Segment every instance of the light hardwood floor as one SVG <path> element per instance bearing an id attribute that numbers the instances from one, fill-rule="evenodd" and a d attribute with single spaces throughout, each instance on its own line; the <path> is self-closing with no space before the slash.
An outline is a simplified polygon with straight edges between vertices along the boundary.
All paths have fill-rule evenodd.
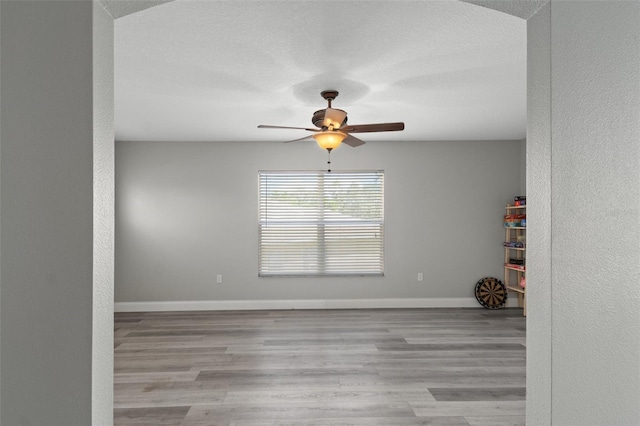
<path id="1" fill-rule="evenodd" d="M 525 320 L 520 309 L 492 311 L 481 309 L 364 309 L 360 310 L 324 310 L 122 313 L 115 314 L 114 425 L 190 425 L 263 426 L 286 425 L 429 425 L 500 426 L 525 424 Z"/>

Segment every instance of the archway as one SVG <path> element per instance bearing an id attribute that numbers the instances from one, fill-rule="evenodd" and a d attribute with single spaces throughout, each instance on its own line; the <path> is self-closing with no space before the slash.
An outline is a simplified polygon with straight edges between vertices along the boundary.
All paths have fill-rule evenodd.
<path id="1" fill-rule="evenodd" d="M 632 326 L 640 321 L 635 305 L 640 301 L 639 290 L 632 284 L 638 281 L 639 236 L 639 157 L 637 120 L 640 49 L 637 23 L 640 17 L 639 2 L 524 1 L 461 0 L 526 19 L 528 29 L 528 89 L 527 182 L 529 202 L 528 323 L 527 410 L 528 422 L 532 424 L 573 423 L 596 424 L 632 423 L 640 414 L 636 401 L 640 396 L 640 345 Z M 603 364 L 609 365 L 620 382 L 614 383 L 602 374 L 590 374 Z M 606 300 L 602 306 L 602 288 L 611 275 L 619 277 L 616 292 L 606 285 Z M 611 354 L 601 342 L 623 346 L 620 354 Z M 629 198 L 624 193 L 631 194 L 631 206 L 616 207 L 617 200 Z M 632 220 L 623 226 L 615 222 L 622 214 Z M 575 357 L 576 349 L 587 356 Z"/>
<path id="2" fill-rule="evenodd" d="M 640 416 L 640 337 L 637 333 L 640 297 L 640 178 L 640 128 L 636 117 L 640 106 L 640 2 L 539 1 L 468 1 L 528 19 L 529 115 L 527 158 L 530 250 L 528 321 L 528 421 L 532 424 L 633 424 Z M 113 161 L 103 152 L 113 91 L 99 85 L 112 77 L 113 19 L 103 9 L 96 11 L 86 2 L 55 2 L 68 9 L 39 9 L 27 19 L 25 8 L 40 7 L 49 2 L 8 2 L 0 2 L 2 29 L 2 83 L 1 240 L 2 372 L 2 420 L 8 424 L 47 423 L 73 424 L 82 423 L 109 424 L 111 420 L 112 299 L 110 236 L 113 224 L 108 205 L 113 185 L 100 178 L 112 173 Z M 123 2 L 103 0 L 107 9 Z M 35 37 L 47 45 L 26 44 Z M 94 192 L 108 207 L 95 203 Z M 94 140 L 93 150 L 87 150 L 87 140 Z M 61 255 L 59 247 L 75 248 Z M 70 211 L 80 220 L 68 220 Z"/>

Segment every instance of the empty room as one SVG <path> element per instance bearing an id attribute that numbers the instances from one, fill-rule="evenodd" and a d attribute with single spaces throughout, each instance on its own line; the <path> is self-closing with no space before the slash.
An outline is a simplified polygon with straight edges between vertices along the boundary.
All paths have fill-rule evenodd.
<path id="1" fill-rule="evenodd" d="M 1 116 L 0 149 L 0 423 L 10 425 L 492 425 L 634 425 L 640 418 L 640 312 L 640 166 L 640 3 L 636 1 L 206 1 L 178 0 L 12 1 L 0 1 Z"/>
<path id="2" fill-rule="evenodd" d="M 522 309 L 485 310 L 474 297 L 475 284 L 484 277 L 504 278 L 504 206 L 525 193 L 526 77 L 526 22 L 520 18 L 463 2 L 358 2 L 339 4 L 320 2 L 185 2 L 175 1 L 119 19 L 115 26 L 115 324 L 114 415 L 116 424 L 233 424 L 476 425 L 525 424 L 525 319 Z"/>

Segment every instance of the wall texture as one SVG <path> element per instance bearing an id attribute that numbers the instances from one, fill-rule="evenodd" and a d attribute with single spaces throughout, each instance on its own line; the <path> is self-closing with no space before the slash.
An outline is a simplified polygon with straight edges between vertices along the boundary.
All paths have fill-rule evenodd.
<path id="1" fill-rule="evenodd" d="M 536 426 L 551 425 L 551 320 L 552 316 L 551 303 L 551 187 L 551 70 L 550 5 L 548 4 L 527 21 L 528 56 L 527 61 L 528 91 L 527 96 L 528 108 L 527 140 L 526 142 L 527 184 L 527 343 L 527 424 Z"/>
<path id="2" fill-rule="evenodd" d="M 552 263 L 552 423 L 560 425 L 637 425 L 640 418 L 640 177 L 640 1 L 618 2 L 551 1 L 551 57 L 553 94 L 551 99 Z"/>
<path id="3" fill-rule="evenodd" d="M 0 110 L 2 125 L 0 138 L 2 155 L 0 166 L 1 236 L 1 345 L 2 425 L 91 425 L 92 365 L 92 348 L 93 148 L 93 107 L 92 2 L 3 1 L 1 18 L 2 92 Z"/>
<path id="4" fill-rule="evenodd" d="M 483 275 L 501 276 L 504 205 L 520 190 L 520 143 L 516 141 L 369 143 L 356 149 L 344 145 L 332 154 L 333 169 L 383 169 L 385 173 L 385 277 L 344 278 L 257 278 L 258 170 L 316 170 L 326 167 L 326 154 L 311 141 L 294 144 L 270 143 L 190 143 L 116 142 L 116 302 L 232 300 L 301 300 L 406 298 L 454 298 L 478 306 L 473 297 L 473 286 Z M 223 274 L 223 284 L 215 284 L 216 274 Z M 424 272 L 424 282 L 417 282 L 417 272 Z"/>
<path id="5" fill-rule="evenodd" d="M 92 339 L 92 425 L 108 425 L 113 421 L 113 318 L 114 306 L 113 291 L 114 269 L 114 113 L 113 73 L 114 49 L 114 20 L 100 3 L 94 2 L 93 17 L 93 181 L 93 316 Z"/>
<path id="6" fill-rule="evenodd" d="M 619 2 L 553 1 L 528 21 L 529 78 L 529 106 L 527 150 L 529 247 L 528 254 L 528 292 L 529 304 L 527 354 L 527 423 L 533 425 L 636 425 L 640 416 L 640 310 L 640 143 L 640 30 L 640 1 Z"/>

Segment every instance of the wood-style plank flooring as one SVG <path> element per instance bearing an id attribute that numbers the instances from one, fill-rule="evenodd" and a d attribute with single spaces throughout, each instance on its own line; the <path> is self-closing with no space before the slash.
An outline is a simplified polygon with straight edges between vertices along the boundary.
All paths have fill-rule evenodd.
<path id="1" fill-rule="evenodd" d="M 324 310 L 116 313 L 115 320 L 114 425 L 255 426 L 296 425 L 417 425 L 512 426 L 525 424 L 525 320 L 520 309 L 492 311 L 481 309 L 364 309 L 360 310 Z"/>

